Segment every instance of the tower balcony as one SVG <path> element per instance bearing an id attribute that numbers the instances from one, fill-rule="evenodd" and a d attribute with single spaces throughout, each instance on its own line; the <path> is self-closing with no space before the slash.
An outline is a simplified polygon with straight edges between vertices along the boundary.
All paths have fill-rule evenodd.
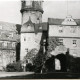
<path id="1" fill-rule="evenodd" d="M 23 8 L 19 11 L 22 13 L 25 11 L 38 11 L 42 13 L 44 12 L 42 9 L 30 7 L 29 8 L 27 7 Z"/>
<path id="2" fill-rule="evenodd" d="M 21 5 L 22 3 L 21 9 L 21 13 L 24 11 L 41 11 L 39 12 L 43 13 L 42 2 L 43 1 L 22 1 Z"/>

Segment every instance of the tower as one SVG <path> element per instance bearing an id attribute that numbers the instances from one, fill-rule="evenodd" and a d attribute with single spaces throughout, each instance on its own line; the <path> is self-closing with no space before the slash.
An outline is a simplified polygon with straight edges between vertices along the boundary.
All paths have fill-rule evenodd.
<path id="1" fill-rule="evenodd" d="M 21 35 L 21 47 L 20 51 L 21 49 L 20 54 L 20 59 L 23 60 L 24 59 L 24 55 L 25 57 L 29 51 L 30 52 L 32 49 L 36 49 L 36 52 L 38 52 L 40 48 L 40 42 L 42 34 L 42 31 L 40 30 L 42 26 L 40 26 L 38 25 L 42 23 L 42 13 L 43 15 L 42 2 L 44 1 L 39 1 L 27 0 L 23 0 L 25 1 L 21 1 L 21 6 L 22 20 Z M 37 35 L 36 33 L 37 31 Z"/>
<path id="2" fill-rule="evenodd" d="M 43 14 L 42 3 L 44 1 L 40 1 L 28 0 L 22 0 L 21 2 L 21 6 L 22 20 L 22 24 L 23 24 L 29 20 L 29 16 L 30 17 L 32 22 L 35 23 L 41 23 L 42 21 L 42 12 Z"/>

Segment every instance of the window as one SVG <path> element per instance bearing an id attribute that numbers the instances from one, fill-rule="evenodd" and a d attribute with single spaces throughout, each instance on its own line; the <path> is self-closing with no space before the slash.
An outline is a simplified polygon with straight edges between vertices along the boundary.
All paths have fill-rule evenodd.
<path id="1" fill-rule="evenodd" d="M 59 33 L 62 33 L 63 31 L 63 26 L 59 26 Z"/>
<path id="2" fill-rule="evenodd" d="M 0 46 L 2 49 L 3 42 L 4 41 L 0 41 Z"/>
<path id="3" fill-rule="evenodd" d="M 63 45 L 63 39 L 59 39 L 59 45 Z"/>
<path id="4" fill-rule="evenodd" d="M 4 45 L 4 47 L 7 47 L 7 42 L 5 40 Z"/>
<path id="5" fill-rule="evenodd" d="M 25 51 L 26 52 L 28 53 L 28 48 L 26 48 Z"/>
<path id="6" fill-rule="evenodd" d="M 73 46 L 76 47 L 77 46 L 76 41 L 77 40 L 73 40 Z"/>
<path id="7" fill-rule="evenodd" d="M 13 37 L 13 33 L 9 33 L 9 37 Z"/>
<path id="8" fill-rule="evenodd" d="M 76 40 L 73 40 L 73 44 L 76 44 Z"/>
<path id="9" fill-rule="evenodd" d="M 59 33 L 62 33 L 63 31 L 64 30 L 59 30 Z"/>
<path id="10" fill-rule="evenodd" d="M 29 23 L 27 26 L 27 30 L 30 30 L 31 29 L 31 25 Z"/>
<path id="11" fill-rule="evenodd" d="M 0 29 L 2 29 L 2 26 L 0 24 Z"/>
<path id="12" fill-rule="evenodd" d="M 12 45 L 12 47 L 15 47 L 15 42 L 13 42 Z"/>
<path id="13" fill-rule="evenodd" d="M 26 38 L 24 36 L 24 41 L 26 41 Z"/>
<path id="14" fill-rule="evenodd" d="M 12 48 L 12 44 L 13 43 L 9 42 L 8 41 L 7 46 L 10 50 Z"/>
<path id="15" fill-rule="evenodd" d="M 75 26 L 71 26 L 70 31 L 71 33 L 75 33 L 76 31 L 76 27 Z"/>

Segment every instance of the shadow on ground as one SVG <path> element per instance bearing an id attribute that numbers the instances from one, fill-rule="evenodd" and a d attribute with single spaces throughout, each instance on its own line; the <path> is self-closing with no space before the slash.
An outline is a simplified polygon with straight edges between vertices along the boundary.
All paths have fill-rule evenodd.
<path id="1" fill-rule="evenodd" d="M 16 76 L 6 77 L 1 77 L 0 79 L 80 79 L 80 73 L 66 73 L 62 72 L 64 73 L 59 72 L 61 73 L 57 72 L 55 73 L 51 73 L 39 74 L 35 73 L 37 74 L 32 74 L 20 76 Z"/>

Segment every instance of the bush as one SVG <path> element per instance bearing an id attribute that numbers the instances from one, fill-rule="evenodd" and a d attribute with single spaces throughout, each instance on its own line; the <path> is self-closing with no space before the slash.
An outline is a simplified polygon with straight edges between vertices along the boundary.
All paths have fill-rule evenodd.
<path id="1" fill-rule="evenodd" d="M 78 56 L 77 58 L 71 57 L 70 60 L 70 71 L 76 73 L 80 73 L 80 58 Z"/>
<path id="2" fill-rule="evenodd" d="M 20 61 L 16 62 L 10 63 L 6 66 L 6 71 L 9 72 L 19 72 L 23 71 L 22 68 Z"/>

